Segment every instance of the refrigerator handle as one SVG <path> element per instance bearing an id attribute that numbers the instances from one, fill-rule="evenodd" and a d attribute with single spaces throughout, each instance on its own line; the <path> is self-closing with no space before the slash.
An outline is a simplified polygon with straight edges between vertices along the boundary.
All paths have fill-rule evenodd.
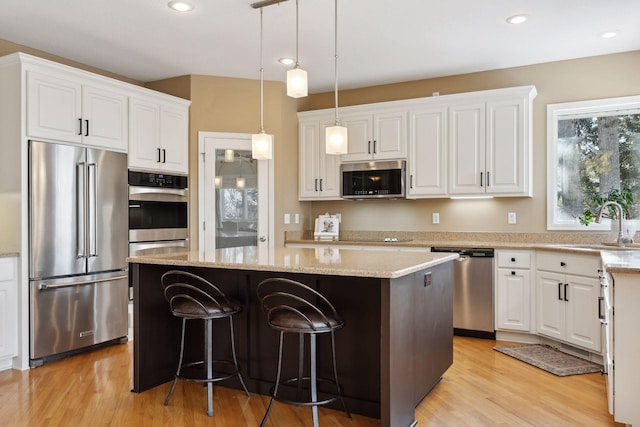
<path id="1" fill-rule="evenodd" d="M 80 286 L 99 283 L 107 282 L 126 279 L 128 278 L 128 275 L 123 275 L 119 276 L 93 280 L 89 280 L 65 283 L 52 285 L 52 284 L 41 283 L 37 286 L 39 290 L 48 290 L 64 288 Z"/>
<path id="2" fill-rule="evenodd" d="M 84 161 L 76 164 L 76 215 L 77 219 L 76 224 L 76 236 L 77 258 L 86 258 L 86 200 L 85 196 L 86 190 L 86 170 Z"/>
<path id="3" fill-rule="evenodd" d="M 87 257 L 94 257 L 98 256 L 97 251 L 97 184 L 96 163 L 90 163 L 87 167 L 88 173 L 87 192 L 88 196 L 87 217 L 87 251 L 88 249 Z"/>

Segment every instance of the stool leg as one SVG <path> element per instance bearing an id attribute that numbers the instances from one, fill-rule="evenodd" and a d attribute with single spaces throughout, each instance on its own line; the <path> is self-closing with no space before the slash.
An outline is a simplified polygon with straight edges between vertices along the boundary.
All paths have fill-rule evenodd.
<path id="1" fill-rule="evenodd" d="M 298 370 L 297 393 L 297 397 L 300 401 L 302 390 L 302 384 L 304 372 L 303 373 L 304 367 L 304 334 L 299 332 L 299 345 L 298 366 Z"/>
<path id="2" fill-rule="evenodd" d="M 207 375 L 207 380 L 213 378 L 213 365 L 212 361 L 213 357 L 212 352 L 213 342 L 212 329 L 212 319 L 205 319 L 205 356 Z M 207 388 L 208 416 L 213 416 L 213 384 L 210 380 L 207 383 Z"/>
<path id="3" fill-rule="evenodd" d="M 331 333 L 332 355 L 333 363 L 334 377 L 339 397 L 342 403 L 344 410 L 350 420 L 352 418 L 344 400 L 341 387 L 338 381 L 337 367 L 335 349 L 335 344 L 334 333 L 332 330 Z"/>
<path id="4" fill-rule="evenodd" d="M 182 365 L 184 349 L 184 340 L 185 334 L 186 318 L 183 318 L 182 320 L 181 343 L 179 361 L 177 369 L 173 383 L 171 388 L 165 400 L 164 405 L 167 406 L 172 395 L 175 389 L 180 373 Z"/>
<path id="5" fill-rule="evenodd" d="M 274 387 L 274 391 L 271 397 L 270 402 L 263 418 L 261 422 L 260 427 L 264 426 L 272 408 L 274 401 L 275 396 L 277 395 L 281 372 L 282 353 L 283 345 L 283 340 L 284 332 L 282 331 L 280 332 L 279 345 L 278 364 L 277 368 L 276 381 Z"/>
<path id="6" fill-rule="evenodd" d="M 247 395 L 247 397 L 251 397 L 246 387 L 242 377 L 240 373 L 240 369 L 237 361 L 235 345 L 234 330 L 232 316 L 229 317 L 230 324 L 231 342 L 233 359 L 236 370 L 238 374 L 237 374 L 241 384 L 244 390 Z"/>
<path id="7" fill-rule="evenodd" d="M 310 376 L 311 398 L 312 402 L 317 402 L 317 384 L 316 361 L 316 334 L 310 334 Z M 313 423 L 314 427 L 318 427 L 319 424 L 318 419 L 318 406 L 313 404 L 312 409 Z"/>

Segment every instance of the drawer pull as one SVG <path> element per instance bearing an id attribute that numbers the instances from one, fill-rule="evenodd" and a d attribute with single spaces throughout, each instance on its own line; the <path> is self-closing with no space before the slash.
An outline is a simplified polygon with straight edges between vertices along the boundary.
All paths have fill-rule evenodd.
<path id="1" fill-rule="evenodd" d="M 516 272 L 515 271 L 511 271 L 511 275 L 514 276 L 516 275 Z"/>

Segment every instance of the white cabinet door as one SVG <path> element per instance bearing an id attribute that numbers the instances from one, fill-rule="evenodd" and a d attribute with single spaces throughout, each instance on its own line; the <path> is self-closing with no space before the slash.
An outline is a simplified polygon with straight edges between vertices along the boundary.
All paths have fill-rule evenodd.
<path id="1" fill-rule="evenodd" d="M 27 121 L 27 136 L 31 138 L 41 138 L 80 143 L 82 139 L 83 124 L 82 119 L 82 87 L 79 82 L 67 79 L 47 75 L 33 71 L 27 71 Z"/>
<path id="2" fill-rule="evenodd" d="M 374 160 L 405 159 L 407 156 L 407 113 L 404 111 L 379 113 L 373 115 L 374 129 L 374 137 L 372 151 Z"/>
<path id="3" fill-rule="evenodd" d="M 502 268 L 498 269 L 497 288 L 497 329 L 506 329 L 526 332 L 530 332 L 531 328 L 530 320 L 531 294 L 531 274 L 530 270 L 515 269 L 506 269 Z"/>
<path id="4" fill-rule="evenodd" d="M 447 194 L 447 156 L 446 152 L 447 130 L 446 126 L 447 120 L 447 107 L 435 107 L 410 111 L 409 116 L 409 144 L 408 169 L 409 173 L 407 197 L 413 198 L 443 196 Z"/>
<path id="5" fill-rule="evenodd" d="M 598 279 L 586 277 L 567 275 L 565 284 L 567 284 L 565 300 L 567 300 L 566 309 L 566 340 L 577 345 L 599 352 L 601 351 L 601 325 L 598 315 L 598 298 L 600 294 L 600 283 Z"/>
<path id="6" fill-rule="evenodd" d="M 450 143 L 449 162 L 449 194 L 477 194 L 485 192 L 486 173 L 485 162 L 485 102 L 479 102 L 463 105 L 451 106 L 449 110 L 449 139 Z"/>
<path id="7" fill-rule="evenodd" d="M 90 146 L 126 152 L 128 147 L 128 125 L 127 96 L 118 91 L 103 87 L 92 86 L 80 80 L 45 74 L 29 70 L 27 74 L 27 135 L 32 138 L 39 138 L 78 143 Z"/>
<path id="8" fill-rule="evenodd" d="M 163 105 L 161 108 L 160 123 L 160 145 L 162 157 L 161 162 L 161 169 L 164 171 L 187 174 L 188 172 L 188 109 L 184 108 L 175 108 Z"/>
<path id="9" fill-rule="evenodd" d="M 83 143 L 92 146 L 126 152 L 128 148 L 128 96 L 105 89 L 92 86 L 84 85 L 82 89 L 82 99 Z"/>
<path id="10" fill-rule="evenodd" d="M 9 358 L 17 355 L 18 327 L 18 314 L 17 309 L 18 305 L 17 294 L 17 262 L 16 258 L 0 258 L 0 358 Z"/>
<path id="11" fill-rule="evenodd" d="M 488 175 L 486 181 L 486 191 L 495 194 L 523 194 L 529 186 L 528 181 L 528 162 L 529 154 L 526 148 L 524 126 L 524 118 L 525 102 L 524 97 L 502 101 L 495 101 L 487 102 L 486 107 L 487 120 L 486 127 L 486 171 Z"/>
<path id="12" fill-rule="evenodd" d="M 537 276 L 537 320 L 538 324 L 537 333 L 561 340 L 565 338 L 564 328 L 565 320 L 565 303 L 563 299 L 564 291 L 564 274 L 545 271 L 538 271 Z"/>
<path id="13" fill-rule="evenodd" d="M 341 160 L 346 162 L 351 161 L 364 161 L 371 160 L 373 156 L 373 134 L 372 115 L 368 113 L 356 114 L 344 115 L 341 120 L 341 124 L 347 128 L 348 136 L 348 153 L 341 156 Z"/>
<path id="14" fill-rule="evenodd" d="M 152 99 L 136 98 L 131 97 L 129 102 L 130 116 L 129 167 L 133 169 L 141 169 L 184 174 L 188 174 L 188 107 L 174 106 L 156 101 Z"/>
<path id="15" fill-rule="evenodd" d="M 326 154 L 325 145 L 325 127 L 333 126 L 334 122 L 328 118 L 320 119 L 300 120 L 299 125 L 299 200 L 335 200 L 340 199 L 340 156 Z"/>
<path id="16" fill-rule="evenodd" d="M 371 112 L 365 112 L 359 113 L 350 113 L 343 116 L 341 122 L 348 130 L 348 153 L 343 155 L 341 159 L 343 162 L 399 159 L 405 159 L 407 155 L 407 111 Z"/>
<path id="17" fill-rule="evenodd" d="M 130 116 L 129 125 L 129 156 L 128 154 L 129 167 L 133 169 L 158 169 L 161 160 L 160 141 L 160 105 L 156 103 L 132 97 L 129 101 L 129 112 Z"/>

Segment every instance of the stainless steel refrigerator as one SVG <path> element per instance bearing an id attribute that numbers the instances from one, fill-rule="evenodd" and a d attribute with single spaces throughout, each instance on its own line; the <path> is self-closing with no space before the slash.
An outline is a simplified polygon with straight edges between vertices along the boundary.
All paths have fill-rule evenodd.
<path id="1" fill-rule="evenodd" d="M 88 348 L 100 343 L 125 341 L 128 330 L 128 280 L 127 275 L 128 229 L 127 154 L 67 145 L 29 141 L 29 152 L 30 330 L 30 365 L 37 366 L 47 360 Z"/>

